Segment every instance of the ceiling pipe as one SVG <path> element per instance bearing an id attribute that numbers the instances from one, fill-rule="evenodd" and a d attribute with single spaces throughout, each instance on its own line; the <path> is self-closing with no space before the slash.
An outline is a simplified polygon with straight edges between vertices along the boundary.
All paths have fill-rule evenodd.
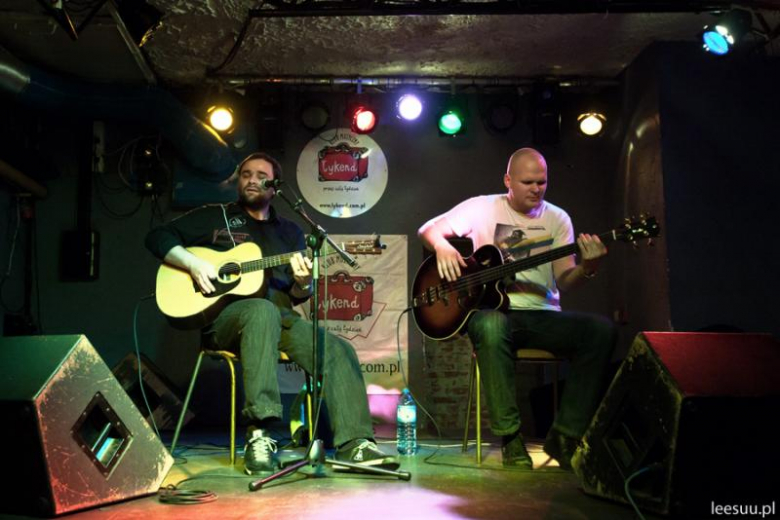
<path id="1" fill-rule="evenodd" d="M 274 85 L 316 87 L 324 87 L 357 86 L 381 88 L 400 88 L 409 87 L 432 88 L 438 87 L 447 88 L 454 86 L 462 88 L 473 87 L 519 87 L 530 86 L 541 81 L 557 83 L 560 87 L 567 88 L 609 87 L 619 85 L 619 81 L 613 79 L 592 77 L 555 78 L 533 77 L 495 77 L 473 76 L 445 77 L 423 76 L 418 77 L 400 76 L 384 76 L 366 77 L 360 76 L 344 77 L 322 76 L 261 76 L 239 75 L 218 75 L 206 78 L 206 82 L 232 88 L 261 85 Z"/>
<path id="2" fill-rule="evenodd" d="M 689 1 L 677 0 L 638 1 L 626 0 L 532 0 L 522 1 L 490 0 L 479 2 L 453 0 L 446 2 L 421 2 L 417 1 L 397 2 L 382 1 L 368 2 L 355 2 L 351 0 L 340 0 L 325 2 L 289 2 L 285 0 L 264 0 L 260 7 L 249 10 L 249 18 L 352 16 L 457 15 L 567 14 L 608 13 L 719 12 L 729 9 L 735 5 L 758 8 L 767 5 L 772 5 L 770 0 L 745 0 L 741 2 L 734 2 L 722 0 Z"/>
<path id="3" fill-rule="evenodd" d="M 20 102 L 34 108 L 72 116 L 94 119 L 111 119 L 154 124 L 179 153 L 185 161 L 202 173 L 204 177 L 220 182 L 231 175 L 237 162 L 229 145 L 212 129 L 193 115 L 189 109 L 168 91 L 154 86 L 128 87 L 88 83 L 52 75 L 34 67 L 22 63 L 0 46 L 0 90 L 12 95 Z"/>

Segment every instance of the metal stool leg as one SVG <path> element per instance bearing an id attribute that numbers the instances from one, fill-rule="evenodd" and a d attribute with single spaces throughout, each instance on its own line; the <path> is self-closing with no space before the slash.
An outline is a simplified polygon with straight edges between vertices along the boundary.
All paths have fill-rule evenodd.
<path id="1" fill-rule="evenodd" d="M 559 370 L 559 362 L 555 361 L 553 364 L 553 394 L 554 404 L 553 408 L 554 412 L 553 418 L 557 417 L 559 399 L 558 398 L 558 392 Z"/>
<path id="2" fill-rule="evenodd" d="M 170 454 L 175 457 L 174 453 L 177 445 L 180 433 L 193 391 L 196 380 L 198 376 L 204 352 L 200 352 L 196 361 L 196 364 L 194 368 L 190 383 L 175 430 L 173 440 L 170 449 Z"/>
<path id="3" fill-rule="evenodd" d="M 471 363 L 469 371 L 469 385 L 465 423 L 462 447 L 462 452 L 466 452 L 468 448 L 468 441 L 470 425 L 471 411 L 473 397 L 475 373 L 475 368 L 476 358 L 472 352 Z"/>
<path id="4" fill-rule="evenodd" d="M 231 378 L 231 406 L 230 429 L 230 461 L 231 465 L 235 465 L 236 457 L 236 380 L 234 361 L 231 357 L 224 356 L 223 357 L 229 366 Z"/>
<path id="5" fill-rule="evenodd" d="M 475 375 L 476 397 L 476 412 L 475 416 L 476 436 L 476 444 L 477 464 L 481 464 L 482 460 L 482 448 L 481 425 L 481 376 L 479 366 L 475 358 Z"/>

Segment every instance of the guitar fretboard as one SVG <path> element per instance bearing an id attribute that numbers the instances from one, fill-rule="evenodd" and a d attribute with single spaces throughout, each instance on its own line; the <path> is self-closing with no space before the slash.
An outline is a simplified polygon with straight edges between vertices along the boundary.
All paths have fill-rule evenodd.
<path id="1" fill-rule="evenodd" d="M 239 263 L 229 263 L 222 266 L 219 271 L 219 275 L 227 275 L 253 272 L 287 264 L 295 254 L 300 253 L 306 257 L 307 250 L 300 250 L 258 259 Z"/>
<path id="2" fill-rule="evenodd" d="M 440 299 L 446 299 L 449 292 L 456 292 L 493 281 L 499 280 L 521 271 L 525 270 L 577 253 L 578 247 L 577 242 L 542 253 L 482 270 L 475 273 L 465 275 L 453 282 L 444 282 L 438 285 L 427 288 L 423 294 L 414 295 L 412 306 L 429 305 Z M 617 239 L 617 230 L 612 230 L 598 235 L 602 242 L 608 243 Z"/>
<path id="3" fill-rule="evenodd" d="M 295 254 L 300 253 L 306 257 L 307 250 L 302 250 L 300 251 L 296 251 L 250 261 L 241 263 L 241 268 L 242 272 L 252 272 L 287 264 Z"/>
<path id="4" fill-rule="evenodd" d="M 509 275 L 569 256 L 578 252 L 578 244 L 576 242 L 542 253 L 483 270 L 483 271 L 464 277 L 464 279 L 472 277 L 488 277 L 478 283 L 485 283 L 489 281 L 498 280 Z M 608 243 L 616 239 L 616 232 L 614 230 L 597 235 L 602 242 Z"/>

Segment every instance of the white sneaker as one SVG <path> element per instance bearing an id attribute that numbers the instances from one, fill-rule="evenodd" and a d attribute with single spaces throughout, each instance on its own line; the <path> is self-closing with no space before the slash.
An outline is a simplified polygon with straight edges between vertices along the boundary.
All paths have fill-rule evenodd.
<path id="1" fill-rule="evenodd" d="M 272 473 L 278 466 L 278 461 L 276 456 L 277 448 L 277 444 L 275 440 L 265 435 L 264 430 L 256 429 L 253 432 L 245 447 L 244 461 L 245 471 L 248 475 L 253 475 L 263 473 Z"/>

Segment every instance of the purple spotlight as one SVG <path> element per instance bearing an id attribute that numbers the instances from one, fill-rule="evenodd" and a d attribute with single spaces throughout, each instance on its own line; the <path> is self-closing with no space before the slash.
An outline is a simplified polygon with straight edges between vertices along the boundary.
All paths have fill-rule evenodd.
<path id="1" fill-rule="evenodd" d="M 410 121 L 417 119 L 420 115 L 423 109 L 421 101 L 417 96 L 410 94 L 405 94 L 399 98 L 397 105 L 398 113 L 400 118 Z"/>

